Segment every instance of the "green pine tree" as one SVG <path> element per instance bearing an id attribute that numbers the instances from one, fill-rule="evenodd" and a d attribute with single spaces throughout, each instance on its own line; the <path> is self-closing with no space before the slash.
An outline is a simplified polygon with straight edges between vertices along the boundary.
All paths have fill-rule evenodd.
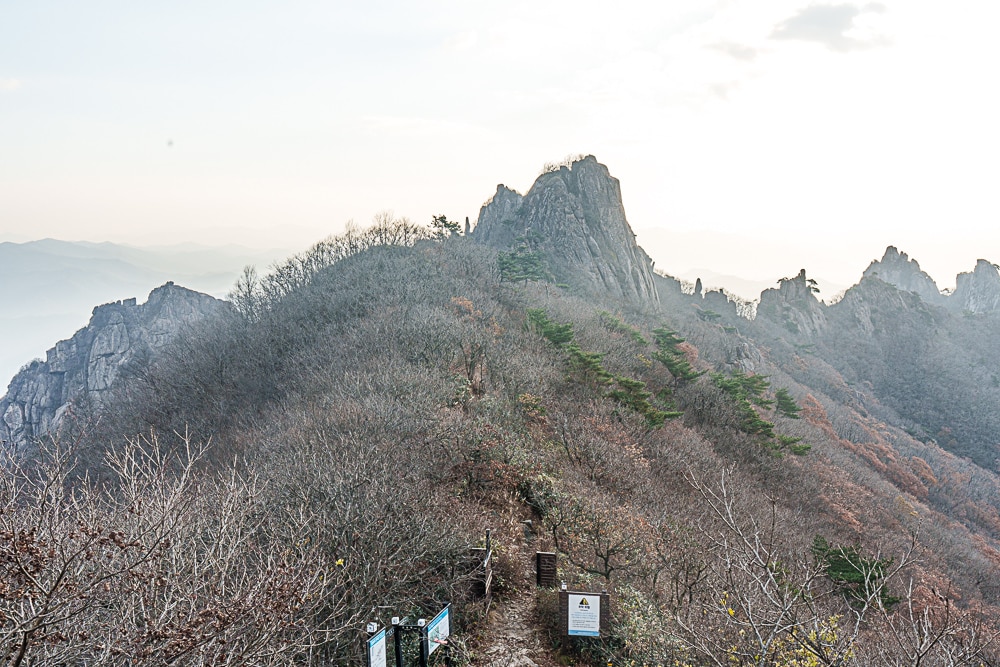
<path id="1" fill-rule="evenodd" d="M 787 389 L 783 388 L 778 388 L 775 393 L 776 401 L 776 408 L 778 412 L 791 419 L 799 419 L 798 413 L 801 409 L 790 395 Z"/>

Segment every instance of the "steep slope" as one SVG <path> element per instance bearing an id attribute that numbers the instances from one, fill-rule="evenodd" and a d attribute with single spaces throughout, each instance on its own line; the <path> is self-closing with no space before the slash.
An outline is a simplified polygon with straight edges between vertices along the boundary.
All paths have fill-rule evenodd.
<path id="1" fill-rule="evenodd" d="M 106 304 L 94 308 L 89 324 L 67 340 L 60 341 L 47 352 L 46 360 L 31 363 L 12 379 L 5 395 L 0 401 L 0 441 L 7 452 L 24 448 L 34 438 L 57 430 L 62 419 L 75 403 L 101 404 L 113 386 L 121 370 L 134 360 L 153 357 L 192 324 L 219 314 L 224 308 L 224 301 L 168 283 L 151 291 L 145 304 L 137 305 L 135 298 Z"/>
<path id="2" fill-rule="evenodd" d="M 912 432 L 927 440 L 937 439 L 946 449 L 994 470 L 998 469 L 1000 416 L 995 406 L 1000 405 L 1000 332 L 997 308 L 1000 284 L 995 266 L 981 261 L 974 273 L 958 276 L 962 289 L 949 296 L 938 293 L 934 284 L 914 260 L 890 247 L 881 261 L 872 263 L 859 283 L 848 290 L 840 301 L 829 307 L 812 297 L 804 271 L 795 279 L 783 280 L 779 289 L 763 292 L 752 331 L 759 342 L 772 348 L 790 363 L 805 351 L 837 371 L 858 392 L 870 393 L 882 406 L 893 411 Z M 803 376 L 789 365 L 792 375 Z"/>
<path id="3" fill-rule="evenodd" d="M 964 316 L 925 303 L 912 292 L 902 292 L 880 281 L 866 278 L 839 303 L 829 309 L 831 328 L 822 342 L 825 358 L 853 381 L 869 383 L 880 399 L 918 427 L 924 438 L 934 438 L 951 451 L 971 458 L 981 465 L 993 469 L 997 468 L 1000 415 L 995 408 L 1000 402 L 1000 331 L 997 313 L 974 316 Z"/>
<path id="4" fill-rule="evenodd" d="M 156 366 L 132 387 L 132 395 L 144 395 L 143 422 L 126 428 L 168 431 L 185 424 L 219 424 L 217 409 L 242 406 L 235 419 L 212 431 L 213 443 L 268 462 L 267 487 L 279 497 L 293 497 L 306 517 L 329 517 L 330 498 L 343 498 L 334 519 L 314 519 L 311 536 L 331 560 L 353 563 L 338 584 L 338 619 L 382 605 L 396 609 L 453 602 L 458 636 L 474 634 L 479 602 L 462 597 L 460 580 L 442 575 L 449 557 L 437 538 L 474 543 L 488 526 L 509 557 L 497 579 L 522 583 L 529 548 L 559 552 L 561 572 L 571 587 L 606 587 L 615 594 L 616 625 L 599 641 L 564 646 L 556 660 L 656 662 L 731 650 L 757 651 L 749 634 L 737 632 L 769 607 L 759 580 L 741 579 L 730 569 L 734 561 L 752 569 L 745 556 L 719 545 L 740 543 L 737 531 L 775 522 L 767 534 L 752 534 L 791 573 L 814 571 L 811 548 L 817 534 L 832 542 L 880 550 L 908 565 L 897 574 L 922 582 L 915 591 L 929 595 L 929 585 L 963 601 L 950 622 L 991 613 L 1000 593 L 981 584 L 999 559 L 994 536 L 1000 534 L 1000 481 L 895 426 L 904 422 L 870 388 L 850 385 L 816 356 L 790 345 L 792 357 L 786 369 L 782 350 L 741 333 L 736 310 L 672 289 L 624 318 L 615 293 L 583 299 L 531 283 L 503 282 L 489 248 L 454 238 L 413 248 L 374 248 L 324 267 L 303 286 L 269 302 L 247 322 L 179 348 L 171 363 Z M 789 279 L 772 298 L 807 315 L 795 336 L 820 338 L 833 325 L 811 310 L 817 307 L 805 274 Z M 836 645 L 871 660 L 894 641 L 903 617 L 870 615 L 864 637 L 846 635 Z M 810 579 L 812 612 L 797 623 L 810 624 L 853 609 L 823 577 Z M 920 299 L 871 278 L 864 280 L 885 293 L 855 296 L 874 308 L 870 313 L 872 329 L 884 326 L 879 313 L 896 299 L 919 309 Z M 540 634 L 553 633 L 554 593 L 531 588 Z M 764 380 L 760 404 L 728 393 L 742 381 L 735 370 L 752 371 Z M 812 448 L 798 457 L 760 433 L 761 419 L 790 442 L 800 438 Z M 787 416 L 770 403 L 784 387 L 802 409 L 798 418 Z M 371 490 L 364 507 L 352 504 L 342 482 Z M 395 585 L 427 563 L 438 563 L 434 577 Z M 404 517 L 410 522 L 370 536 L 363 527 Z M 668 400 L 684 415 L 655 425 Z M 495 654 L 484 635 L 470 648 L 479 656 Z M 977 490 L 993 500 L 975 499 L 962 481 L 975 474 Z M 327 649 L 347 662 L 350 642 Z M 918 516 L 925 522 L 915 545 L 910 544 Z M 363 573 L 378 567 L 384 579 L 365 580 Z M 900 577 L 891 581 L 892 594 L 905 593 Z M 792 336 L 783 320 L 771 327 L 781 335 Z M 697 643 L 724 636 L 725 648 Z M 677 618 L 700 618 L 697 626 L 678 625 Z M 341 469 L 356 470 L 358 477 L 341 481 Z M 420 563 L 410 563 L 408 549 L 421 551 Z M 687 340 L 673 344 L 663 326 Z M 518 610 L 529 607 L 518 584 Z"/>
<path id="5" fill-rule="evenodd" d="M 637 303 L 655 299 L 656 292 L 653 280 L 652 261 L 637 245 L 622 204 L 620 183 L 592 155 L 539 176 L 524 198 L 501 184 L 492 199 L 483 207 L 471 236 L 474 240 L 500 250 L 512 250 L 521 246 L 544 255 L 556 282 L 570 285 L 582 293 L 607 295 Z"/>

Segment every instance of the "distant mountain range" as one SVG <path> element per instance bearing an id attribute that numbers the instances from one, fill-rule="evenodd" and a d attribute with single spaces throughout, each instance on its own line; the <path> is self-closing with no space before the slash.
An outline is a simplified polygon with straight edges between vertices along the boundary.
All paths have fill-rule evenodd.
<path id="1" fill-rule="evenodd" d="M 778 284 L 778 280 L 753 280 L 730 274 L 722 273 L 708 269 L 697 268 L 682 272 L 673 276 L 683 281 L 694 284 L 700 279 L 703 283 L 703 291 L 724 290 L 730 295 L 751 301 L 759 300 L 761 292 L 774 287 Z M 817 296 L 822 300 L 828 302 L 835 297 L 842 293 L 848 286 L 818 277 L 817 282 L 820 291 Z"/>
<path id="2" fill-rule="evenodd" d="M 0 242 L 0 379 L 0 394 L 20 367 L 35 358 L 42 357 L 51 344 L 86 324 L 95 305 L 132 297 L 143 298 L 154 288 L 170 280 L 216 297 L 224 297 L 243 267 L 250 263 L 262 268 L 288 253 L 287 249 L 261 250 L 231 245 L 220 247 L 185 244 L 157 247 L 139 247 L 108 243 L 73 242 L 45 239 L 24 243 Z"/>

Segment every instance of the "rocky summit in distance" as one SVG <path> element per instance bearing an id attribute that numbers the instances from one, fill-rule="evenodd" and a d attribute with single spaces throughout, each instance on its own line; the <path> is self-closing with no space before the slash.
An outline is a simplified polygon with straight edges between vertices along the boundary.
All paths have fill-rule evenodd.
<path id="1" fill-rule="evenodd" d="M 779 287 L 763 291 L 757 309 L 757 316 L 781 324 L 791 333 L 812 336 L 823 331 L 827 324 L 824 304 L 816 298 L 816 281 L 808 278 L 803 268 L 797 276 L 779 280 Z"/>
<path id="2" fill-rule="evenodd" d="M 927 303 L 933 305 L 944 305 L 946 298 L 941 292 L 933 279 L 921 269 L 917 261 L 909 258 L 905 252 L 900 252 L 895 246 L 888 246 L 881 260 L 872 261 L 863 274 L 863 278 L 877 278 L 904 291 L 917 293 Z"/>
<path id="3" fill-rule="evenodd" d="M 145 303 L 137 306 L 135 298 L 94 307 L 90 323 L 67 340 L 61 341 L 47 351 L 46 361 L 37 360 L 27 365 L 11 380 L 5 396 L 0 399 L 0 452 L 6 453 L 23 448 L 35 438 L 55 431 L 71 405 L 84 399 L 97 405 L 111 388 L 121 369 L 131 361 L 145 355 L 154 355 L 190 325 L 221 312 L 227 305 L 225 301 L 169 283 L 152 290 Z"/>
<path id="4" fill-rule="evenodd" d="M 1000 270 L 997 265 L 983 259 L 979 259 L 973 271 L 958 274 L 956 288 L 949 298 L 954 310 L 974 314 L 991 313 L 1000 311 Z"/>
<path id="5" fill-rule="evenodd" d="M 994 313 L 1000 311 L 1000 270 L 995 264 L 980 258 L 973 271 L 961 273 L 956 277 L 956 289 L 950 294 L 942 293 L 929 275 L 920 269 L 919 263 L 890 245 L 881 260 L 873 261 L 864 273 L 864 278 L 876 278 L 905 292 L 915 292 L 927 304 L 945 307 L 954 312 L 973 314 Z"/>
<path id="6" fill-rule="evenodd" d="M 477 223 L 471 235 L 475 241 L 502 251 L 537 253 L 544 258 L 545 268 L 555 282 L 569 285 L 575 291 L 587 294 L 602 294 L 632 302 L 649 302 L 657 300 L 651 259 L 638 245 L 624 212 L 619 181 L 611 176 L 607 168 L 591 155 L 540 175 L 524 197 L 501 184 L 493 198 L 482 207 Z"/>

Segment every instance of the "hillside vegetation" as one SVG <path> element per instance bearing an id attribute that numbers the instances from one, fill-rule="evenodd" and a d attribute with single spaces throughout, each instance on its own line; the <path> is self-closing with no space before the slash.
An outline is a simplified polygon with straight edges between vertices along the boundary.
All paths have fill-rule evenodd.
<path id="1" fill-rule="evenodd" d="M 232 311 L 180 340 L 161 358 L 134 364 L 102 408 L 80 406 L 77 422 L 4 479 L 0 550 L 0 658 L 6 664 L 285 665 L 363 664 L 361 632 L 365 622 L 410 614 L 427 618 L 450 601 L 455 615 L 451 655 L 456 664 L 483 664 L 491 640 L 485 603 L 476 595 L 469 553 L 493 529 L 496 600 L 529 591 L 551 650 L 536 660 L 566 664 L 805 665 L 977 665 L 997 662 L 999 483 L 993 473 L 901 430 L 902 421 L 870 393 L 862 409 L 840 373 L 822 362 L 775 352 L 739 332 L 749 327 L 732 312 L 707 315 L 703 302 L 663 288 L 659 301 L 628 305 L 505 274 L 496 252 L 459 235 L 389 219 L 320 244 L 262 277 L 249 270 L 234 289 Z M 600 640 L 568 639 L 558 634 L 554 592 L 525 584 L 535 550 L 557 552 L 560 578 L 572 589 L 610 591 L 613 625 Z"/>

